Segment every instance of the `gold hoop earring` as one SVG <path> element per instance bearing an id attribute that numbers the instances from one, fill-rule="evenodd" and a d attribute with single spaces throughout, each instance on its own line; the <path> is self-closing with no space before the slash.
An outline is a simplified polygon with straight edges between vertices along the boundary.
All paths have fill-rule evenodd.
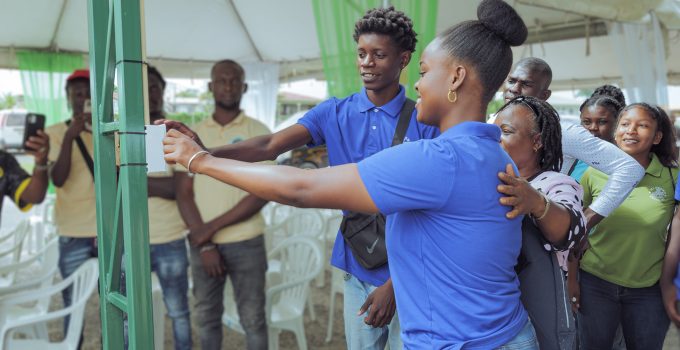
<path id="1" fill-rule="evenodd" d="M 451 103 L 455 103 L 457 100 L 457 95 L 456 91 L 449 89 L 447 96 L 448 101 Z M 453 93 L 453 97 L 450 96 L 452 96 L 451 94 Z"/>

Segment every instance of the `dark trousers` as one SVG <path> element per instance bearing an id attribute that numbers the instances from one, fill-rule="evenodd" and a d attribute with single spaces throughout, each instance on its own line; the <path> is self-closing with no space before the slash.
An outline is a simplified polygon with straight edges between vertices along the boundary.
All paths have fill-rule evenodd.
<path id="1" fill-rule="evenodd" d="M 580 278 L 581 301 L 580 305 L 579 326 L 581 349 L 611 350 L 618 325 L 621 324 L 626 345 L 628 350 L 661 350 L 669 327 L 670 322 L 664 308 L 660 288 L 658 283 L 650 287 L 640 288 L 628 288 L 606 281 L 586 272 L 581 269 Z"/>
<path id="2" fill-rule="evenodd" d="M 193 291 L 196 301 L 195 318 L 197 320 L 202 350 L 222 349 L 222 316 L 224 309 L 224 302 L 233 302 L 224 300 L 224 289 L 226 278 L 231 278 L 235 296 L 235 300 L 241 324 L 246 334 L 246 344 L 248 350 L 266 350 L 268 342 L 265 309 L 265 275 L 267 268 L 267 261 L 264 243 L 264 237 L 261 235 L 252 239 L 239 242 L 218 245 L 218 249 L 226 267 L 226 275 L 216 278 L 209 276 L 201 263 L 199 249 L 191 248 L 191 265 L 194 284 Z"/>

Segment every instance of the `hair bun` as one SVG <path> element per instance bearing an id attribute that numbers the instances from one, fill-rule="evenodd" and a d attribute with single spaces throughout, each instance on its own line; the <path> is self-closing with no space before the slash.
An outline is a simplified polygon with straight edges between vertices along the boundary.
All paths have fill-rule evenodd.
<path id="1" fill-rule="evenodd" d="M 508 4 L 501 0 L 483 0 L 479 5 L 477 9 L 477 16 L 480 22 L 488 29 L 500 37 L 511 46 L 518 46 L 524 43 L 528 35 L 528 31 L 524 22 L 514 9 Z"/>

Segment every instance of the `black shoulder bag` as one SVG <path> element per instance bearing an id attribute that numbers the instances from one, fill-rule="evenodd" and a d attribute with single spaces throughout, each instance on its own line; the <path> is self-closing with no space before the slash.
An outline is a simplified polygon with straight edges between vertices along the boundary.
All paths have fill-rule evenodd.
<path id="1" fill-rule="evenodd" d="M 92 176 L 94 181 L 95 177 L 94 172 L 94 167 L 93 160 L 88 151 L 81 137 L 77 136 L 75 139 L 75 141 L 84 160 L 87 165 L 90 172 Z M 67 120 L 65 125 L 69 126 L 71 122 L 71 120 Z"/>
<path id="2" fill-rule="evenodd" d="M 348 245 L 357 261 L 366 269 L 375 269 L 387 263 L 387 251 L 385 241 L 385 216 L 381 214 L 367 214 L 355 212 L 347 212 L 341 221 L 340 229 L 345 241 Z M 391 146 L 395 146 L 401 144 L 404 138 L 411 119 L 412 114 L 415 107 L 415 102 L 407 98 L 402 107 L 395 133 L 393 137 Z"/>

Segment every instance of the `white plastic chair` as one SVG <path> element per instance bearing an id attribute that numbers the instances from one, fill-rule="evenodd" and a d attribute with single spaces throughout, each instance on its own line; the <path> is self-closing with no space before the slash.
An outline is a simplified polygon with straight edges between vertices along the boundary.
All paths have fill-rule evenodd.
<path id="1" fill-rule="evenodd" d="M 97 286 L 98 274 L 98 264 L 96 259 L 90 259 L 80 266 L 74 273 L 64 280 L 46 288 L 27 293 L 14 294 L 6 296 L 0 298 L 0 344 L 4 349 L 21 350 L 25 349 L 29 350 L 42 349 L 59 350 L 76 349 L 79 341 L 82 330 L 85 308 L 87 301 Z M 36 339 L 13 339 L 14 333 L 19 333 L 23 329 L 54 320 L 63 318 L 70 315 L 70 323 L 65 337 L 61 342 L 51 343 L 48 338 L 40 337 Z M 35 308 L 36 302 L 45 299 L 49 300 L 52 296 L 60 293 L 69 286 L 73 286 L 72 297 L 72 304 L 68 307 L 58 310 L 46 312 Z"/>
<path id="2" fill-rule="evenodd" d="M 327 328 L 327 332 L 325 342 L 327 343 L 331 342 L 333 327 L 336 295 L 340 294 L 340 295 L 344 294 L 344 276 L 345 272 L 337 268 L 332 268 L 331 275 L 330 301 L 329 304 L 329 314 Z"/>
<path id="3" fill-rule="evenodd" d="M 265 244 L 267 251 L 289 237 L 294 237 L 298 236 L 311 238 L 318 245 L 322 254 L 322 261 L 326 260 L 324 245 L 325 247 L 325 221 L 317 209 L 298 209 L 293 211 L 280 223 L 265 228 Z M 320 272 L 316 277 L 317 287 L 323 287 L 325 280 L 324 270 L 322 268 Z M 279 270 L 278 262 L 274 260 L 269 262 L 269 273 L 275 273 Z M 308 311 L 312 320 L 316 320 L 316 316 L 311 299 L 308 299 Z M 282 210 L 280 205 L 278 210 Z"/>
<path id="4" fill-rule="evenodd" d="M 2 237 L 2 241 L 0 243 L 0 265 L 10 265 L 18 263 L 20 261 L 26 236 L 31 230 L 30 224 L 27 220 L 23 220 L 9 233 Z M 16 270 L 10 269 L 0 274 L 0 288 L 12 285 L 14 282 L 16 275 Z"/>
<path id="5" fill-rule="evenodd" d="M 307 346 L 303 318 L 306 301 L 309 296 L 309 282 L 317 276 L 323 265 L 320 248 L 317 243 L 307 237 L 289 237 L 268 254 L 270 260 L 275 259 L 280 262 L 280 273 L 276 277 L 278 283 L 269 286 L 266 291 L 266 313 L 268 328 L 270 349 L 278 349 L 279 335 L 282 330 L 291 331 L 295 334 L 299 349 L 306 350 Z M 243 333 L 234 304 L 233 297 L 227 301 L 225 292 L 225 311 L 222 318 L 223 325 Z"/>
<path id="6" fill-rule="evenodd" d="M 165 309 L 162 290 L 159 280 L 156 273 L 152 273 L 151 276 L 152 301 L 153 311 L 154 337 L 154 348 L 157 350 L 164 350 L 165 332 Z"/>
<path id="7" fill-rule="evenodd" d="M 20 291 L 44 288 L 50 286 L 57 271 L 59 254 L 58 247 L 58 240 L 55 238 L 48 242 L 39 250 L 28 256 L 24 256 L 21 260 L 15 263 L 0 266 L 0 276 L 13 274 L 14 276 L 12 283 L 6 285 L 0 286 L 0 296 L 19 292 Z"/>

